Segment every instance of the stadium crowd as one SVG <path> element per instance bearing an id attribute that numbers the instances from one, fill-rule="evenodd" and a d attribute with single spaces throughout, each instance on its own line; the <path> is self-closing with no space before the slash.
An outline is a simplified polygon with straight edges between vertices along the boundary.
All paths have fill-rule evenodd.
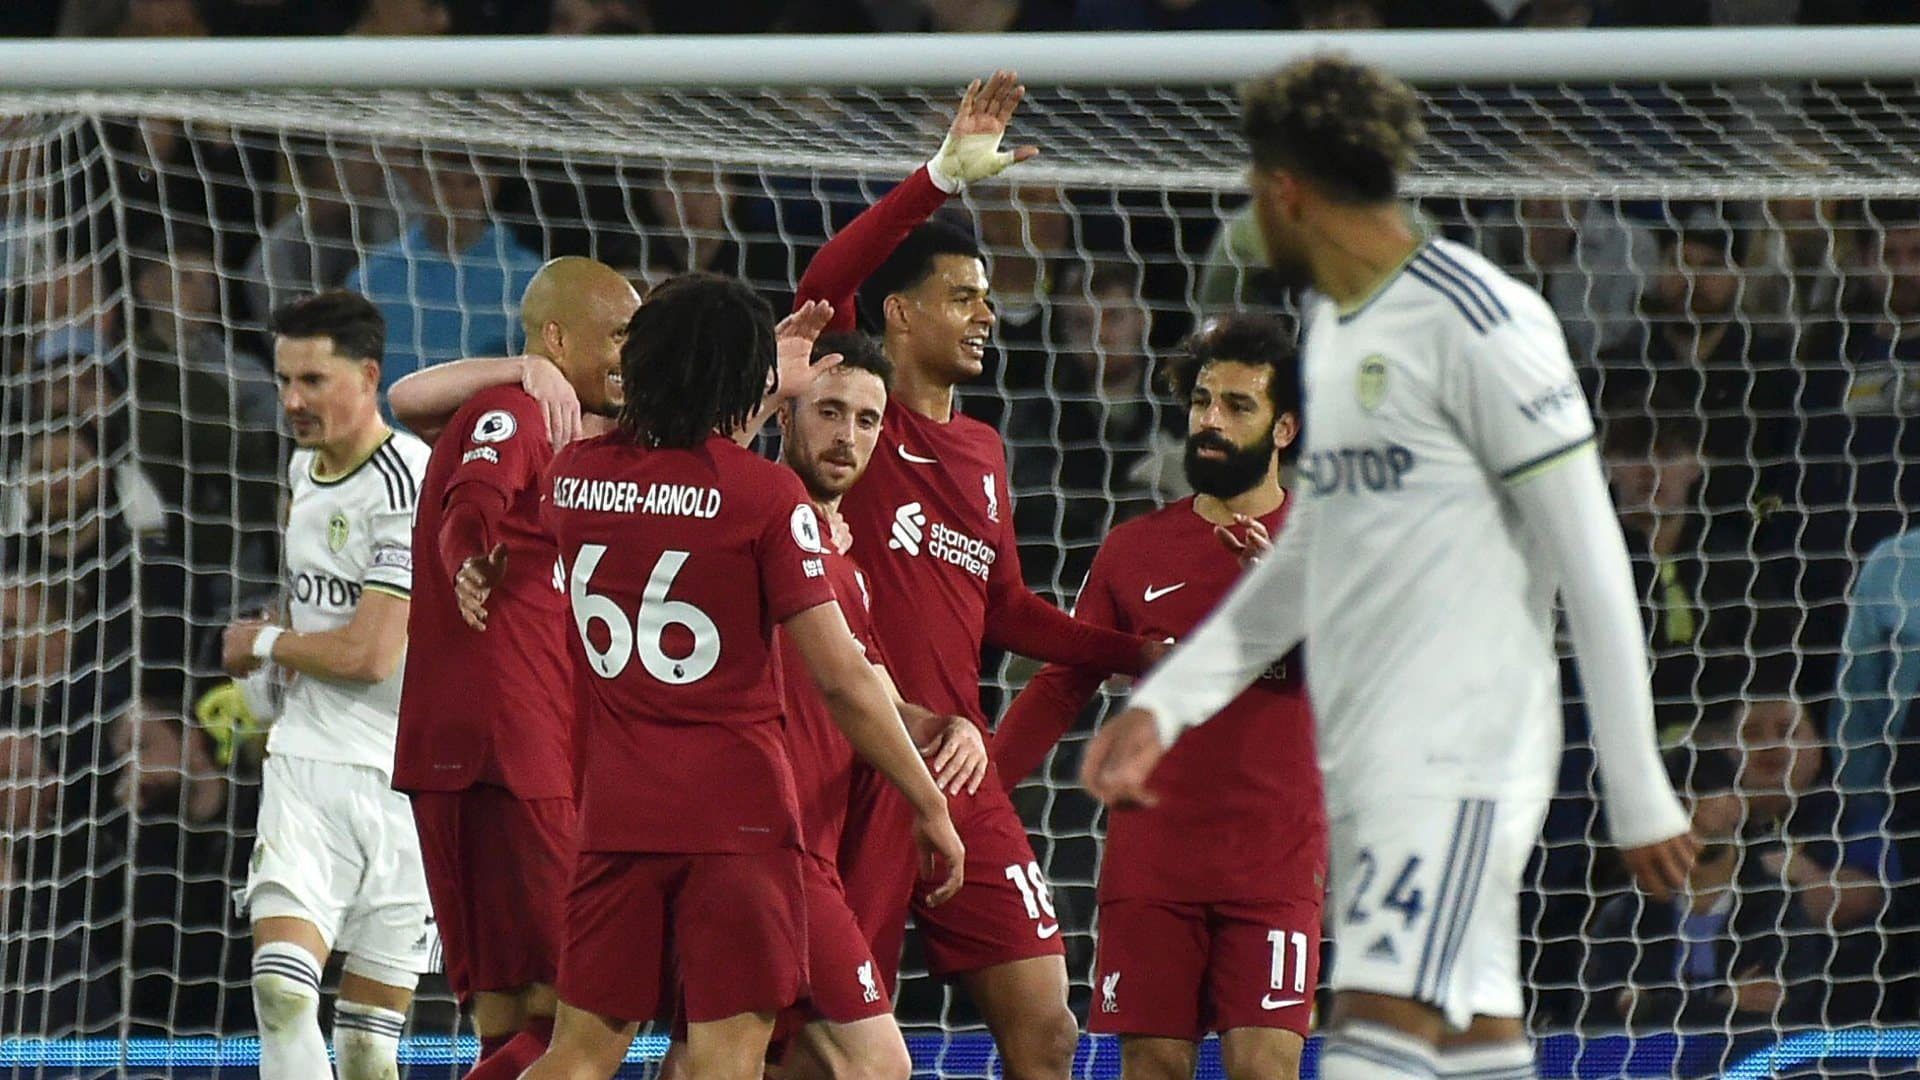
<path id="1" fill-rule="evenodd" d="M 783 307 L 813 250 L 877 194 L 870 185 L 670 164 L 541 166 L 436 149 L 281 136 L 141 118 L 62 138 L 72 174 L 49 177 L 40 159 L 10 158 L 0 256 L 8 284 L 1 356 L 7 557 L 0 603 L 0 859 L 5 965 L 0 1034 L 109 1031 L 130 1015 L 136 1033 L 232 1032 L 249 1028 L 244 933 L 227 895 L 244 870 L 258 793 L 259 745 L 196 720 L 193 706 L 220 683 L 218 633 L 229 617 L 273 602 L 284 459 L 263 320 L 286 297 L 341 285 L 371 296 L 391 326 L 384 379 L 453 358 L 518 352 L 518 296 L 545 257 L 591 253 L 647 287 L 690 268 L 740 275 Z M 1913 1020 L 1920 1005 L 1911 964 L 1920 923 L 1920 738 L 1907 714 L 1920 685 L 1920 573 L 1908 516 L 1920 505 L 1911 367 L 1920 317 L 1920 204 L 1889 200 L 1648 203 L 1573 199 L 1422 199 L 1424 219 L 1539 287 L 1558 310 L 1602 425 L 1604 454 L 1643 601 L 1661 734 L 1706 848 L 1685 904 L 1656 903 L 1630 890 L 1604 843 L 1573 669 L 1567 668 L 1569 748 L 1524 916 L 1534 1027 L 1752 1027 Z M 1184 493 L 1178 466 L 1185 416 L 1156 381 L 1156 361 L 1208 314 L 1240 306 L 1291 310 L 1245 246 L 1244 213 L 1214 197 L 1130 194 L 1014 182 L 947 212 L 987 248 L 998 319 L 988 374 L 963 397 L 965 411 L 1001 429 L 1009 446 L 1024 569 L 1033 587 L 1068 602 L 1110 527 Z M 1396 24 L 1400 6 L 1382 1 L 926 4 L 909 26 L 885 23 L 879 3 L 764 3 L 752 29 L 969 29 Z M 373 1 L 356 26 L 421 31 L 687 32 L 712 29 L 687 5 L 558 0 L 530 24 L 532 6 Z M 305 4 L 45 4 L 41 29 L 119 33 L 326 30 Z M 1092 882 L 1097 818 L 1064 753 L 1018 800 L 1056 882 Z M 1450 24 L 1640 22 L 1636 4 L 1420 4 Z M 1076 979 L 1088 969 L 1091 888 L 1060 887 Z M 900 1009 L 910 1023 L 940 1020 L 938 989 L 905 985 Z M 1732 4 L 1658 5 L 1673 18 L 1714 20 Z M 1030 672 L 1013 664 L 985 692 L 990 708 Z M 101 210 L 109 176 L 123 213 Z"/>

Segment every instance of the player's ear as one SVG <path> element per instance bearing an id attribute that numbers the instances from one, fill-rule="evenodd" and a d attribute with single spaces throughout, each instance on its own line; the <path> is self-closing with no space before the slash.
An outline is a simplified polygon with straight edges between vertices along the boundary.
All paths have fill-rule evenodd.
<path id="1" fill-rule="evenodd" d="M 556 320 L 548 320 L 542 324 L 541 331 L 542 342 L 549 356 L 557 357 L 563 355 L 565 334 L 562 325 Z"/>
<path id="2" fill-rule="evenodd" d="M 1291 412 L 1282 412 L 1273 424 L 1273 444 L 1278 449 L 1283 450 L 1291 446 L 1299 435 L 1300 428 L 1297 417 Z"/>
<path id="3" fill-rule="evenodd" d="M 380 361 L 374 360 L 363 360 L 360 365 L 362 375 L 366 383 L 370 387 L 378 394 L 382 379 L 382 365 Z"/>
<path id="4" fill-rule="evenodd" d="M 904 333 L 908 330 L 909 312 L 909 301 L 903 293 L 891 293 L 883 301 L 884 324 L 887 330 Z"/>

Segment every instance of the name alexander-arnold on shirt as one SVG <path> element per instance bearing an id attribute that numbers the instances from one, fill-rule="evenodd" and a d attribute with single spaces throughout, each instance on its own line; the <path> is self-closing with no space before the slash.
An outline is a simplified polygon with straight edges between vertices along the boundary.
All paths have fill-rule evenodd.
<path id="1" fill-rule="evenodd" d="M 636 482 L 569 476 L 555 477 L 553 503 L 561 509 L 599 512 L 714 518 L 721 507 L 721 491 L 707 486 L 658 483 L 643 486 Z"/>

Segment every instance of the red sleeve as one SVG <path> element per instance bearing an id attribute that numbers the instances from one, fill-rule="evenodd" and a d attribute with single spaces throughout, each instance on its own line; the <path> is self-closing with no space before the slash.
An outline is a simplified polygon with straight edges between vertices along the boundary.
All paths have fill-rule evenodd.
<path id="1" fill-rule="evenodd" d="M 927 221 L 949 198 L 932 181 L 923 165 L 874 205 L 865 210 L 823 246 L 810 261 L 796 289 L 795 307 L 812 300 L 827 300 L 834 312 L 828 331 L 851 331 L 856 325 L 855 301 L 858 288 L 890 255 L 912 230 Z"/>
<path id="2" fill-rule="evenodd" d="M 992 735 L 990 753 L 1004 789 L 1010 791 L 1039 767 L 1051 749 L 1067 732 L 1103 680 L 1097 671 L 1054 664 L 1041 669 L 1013 701 Z M 1113 627 L 1116 616 L 1101 557 L 1097 555 L 1076 604 L 1074 619 L 1085 626 Z"/>
<path id="3" fill-rule="evenodd" d="M 438 553 L 447 577 L 455 577 L 466 559 L 486 554 L 494 548 L 497 526 L 508 510 L 509 503 L 505 495 L 489 485 L 467 484 L 455 490 L 447 497 L 438 538 Z"/>
<path id="4" fill-rule="evenodd" d="M 756 550 L 764 608 L 769 625 L 776 625 L 793 616 L 818 605 L 836 601 L 824 564 L 826 538 L 824 529 L 797 475 L 783 467 L 764 462 L 776 483 L 766 502 L 766 518 Z"/>
<path id="5" fill-rule="evenodd" d="M 1143 674 L 1143 639 L 1116 630 L 1077 621 L 1035 595 L 1024 583 L 1011 511 L 1004 514 L 1002 530 L 988 585 L 985 637 L 987 644 L 1048 663 L 1093 669 L 1096 673 Z M 1012 506 L 1001 474 L 1002 505 Z"/>
<path id="6" fill-rule="evenodd" d="M 479 484 L 496 491 L 506 502 L 539 480 L 552 455 L 543 417 L 534 400 L 516 386 L 492 388 L 474 396 L 455 416 L 442 438 L 460 438 L 460 458 L 446 482 L 443 506 L 451 507 L 454 494 L 466 485 Z"/>

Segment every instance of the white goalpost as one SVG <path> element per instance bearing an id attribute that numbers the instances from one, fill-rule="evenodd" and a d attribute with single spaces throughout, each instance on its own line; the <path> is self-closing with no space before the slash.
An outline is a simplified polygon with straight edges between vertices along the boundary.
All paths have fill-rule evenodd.
<path id="1" fill-rule="evenodd" d="M 646 285 L 689 268 L 741 275 L 781 305 L 820 244 L 934 151 L 961 86 L 997 66 L 1017 69 L 1028 88 L 1011 139 L 1043 154 L 950 204 L 988 250 L 1000 320 L 989 370 L 962 406 L 1006 435 L 1027 580 L 1065 605 L 1110 526 L 1185 492 L 1179 465 L 1185 413 L 1155 381 L 1155 362 L 1208 315 L 1241 307 L 1287 310 L 1246 213 L 1235 84 L 1316 49 L 1338 49 L 1395 70 L 1421 91 L 1429 137 L 1405 192 L 1429 224 L 1538 286 L 1559 313 L 1595 408 L 1644 597 L 1661 732 L 1701 797 L 1737 816 L 1725 874 L 1665 933 L 1609 855 L 1575 683 L 1568 678 L 1569 751 L 1523 907 L 1523 962 L 1542 1075 L 1748 1076 L 1844 1060 L 1860 1075 L 1905 1075 L 1920 1052 L 1920 731 L 1905 715 L 1920 678 L 1903 666 L 1902 538 L 1920 493 L 1920 393 L 1920 30 L 1825 30 L 1139 34 L 577 39 L 50 41 L 0 43 L 0 1067 L 24 1076 L 199 1074 L 250 1067 L 246 926 L 230 904 L 252 848 L 260 740 L 213 738 L 194 705 L 220 684 L 217 635 L 229 616 L 274 602 L 285 457 L 263 322 L 270 307 L 312 289 L 360 282 L 394 321 L 388 381 L 423 363 L 518 350 L 514 261 L 591 254 Z M 1086 723 L 1015 796 L 1055 889 L 1081 1018 L 1090 994 L 1094 881 L 1104 826 L 1073 778 Z M 987 1076 L 992 1045 L 960 997 L 927 977 L 910 944 L 899 1004 L 920 1071 Z M 428 982 L 403 1057 L 423 1076 L 466 1053 L 452 1004 Z M 438 267 L 357 273 L 420 231 L 488 243 Z M 984 691 L 992 714 L 1033 671 L 1025 660 L 999 657 Z M 1723 941 L 1744 960 L 1730 978 L 1701 961 L 1692 939 Z M 1089 1040 L 1078 1073 L 1117 1076 L 1117 1049 Z"/>

